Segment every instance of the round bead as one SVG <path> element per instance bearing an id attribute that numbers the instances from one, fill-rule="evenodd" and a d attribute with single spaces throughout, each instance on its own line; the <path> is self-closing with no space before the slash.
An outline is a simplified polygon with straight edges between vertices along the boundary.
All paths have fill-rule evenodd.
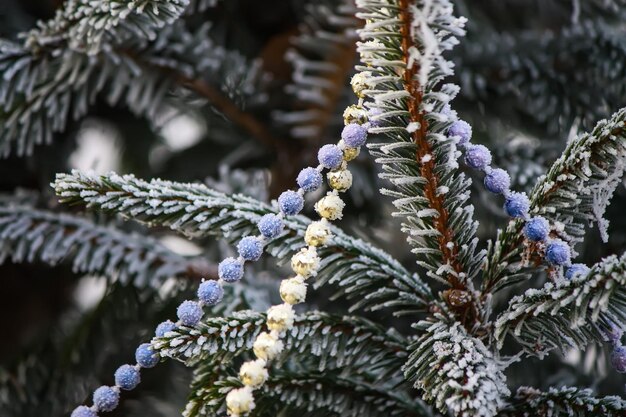
<path id="1" fill-rule="evenodd" d="M 367 129 L 365 126 L 355 123 L 351 123 L 344 127 L 341 134 L 341 138 L 344 142 L 346 147 L 353 148 L 357 148 L 362 146 L 366 143 L 367 137 Z"/>
<path id="2" fill-rule="evenodd" d="M 149 343 L 140 344 L 135 353 L 135 358 L 137 362 L 141 367 L 146 368 L 151 368 L 157 365 L 159 361 L 159 355 L 154 351 Z"/>
<path id="3" fill-rule="evenodd" d="M 102 386 L 94 391 L 93 397 L 93 401 L 94 405 L 98 411 L 107 412 L 113 411 L 117 406 L 119 402 L 119 391 L 113 387 L 107 386 Z"/>
<path id="4" fill-rule="evenodd" d="M 296 181 L 299 187 L 303 189 L 306 192 L 310 192 L 314 191 L 320 187 L 322 183 L 322 175 L 316 168 L 308 167 L 301 170 L 297 177 Z"/>
<path id="5" fill-rule="evenodd" d="M 166 320 L 158 325 L 155 331 L 156 338 L 157 337 L 162 337 L 167 333 L 176 329 L 176 324 L 170 320 Z"/>
<path id="6" fill-rule="evenodd" d="M 565 242 L 559 239 L 556 239 L 549 242 L 547 246 L 545 255 L 548 262 L 553 265 L 563 265 L 569 262 L 571 254 L 569 245 Z"/>
<path id="7" fill-rule="evenodd" d="M 195 326 L 199 322 L 203 315 L 202 309 L 198 303 L 194 301 L 186 300 L 180 304 L 177 310 L 177 315 L 180 320 L 184 325 L 189 326 Z"/>
<path id="8" fill-rule="evenodd" d="M 320 259 L 315 248 L 303 248 L 291 257 L 291 266 L 294 272 L 306 278 L 307 277 L 316 275 L 319 267 Z"/>
<path id="9" fill-rule="evenodd" d="M 342 199 L 338 196 L 332 193 L 328 193 L 327 195 L 318 201 L 315 205 L 315 209 L 318 214 L 322 217 L 329 220 L 336 220 L 342 218 L 342 214 L 345 204 Z"/>
<path id="10" fill-rule="evenodd" d="M 343 154 L 341 150 L 337 145 L 328 144 L 323 146 L 322 146 L 318 152 L 318 160 L 320 164 L 324 167 L 328 169 L 336 169 L 340 167 L 343 161 Z"/>
<path id="11" fill-rule="evenodd" d="M 125 390 L 131 390 L 135 388 L 140 382 L 140 373 L 134 366 L 130 365 L 121 365 L 115 372 L 114 376 L 116 385 Z"/>
<path id="12" fill-rule="evenodd" d="M 198 288 L 197 293 L 198 298 L 205 304 L 210 306 L 218 303 L 221 301 L 224 294 L 224 290 L 219 282 L 215 280 L 208 280 L 203 282 L 202 282 Z"/>
<path id="13" fill-rule="evenodd" d="M 239 255 L 246 261 L 255 261 L 259 260 L 263 252 L 263 242 L 258 238 L 253 236 L 244 237 L 239 243 L 237 247 Z"/>
<path id="14" fill-rule="evenodd" d="M 525 218 L 528 214 L 530 207 L 530 203 L 529 199 L 525 193 L 513 192 L 506 199 L 504 206 L 505 211 L 510 217 L 517 218 Z"/>
<path id="15" fill-rule="evenodd" d="M 301 303 L 305 301 L 307 291 L 307 287 L 302 278 L 298 277 L 293 277 L 295 278 L 286 279 L 281 282 L 279 291 L 281 298 L 284 302 L 292 305 Z"/>
<path id="16" fill-rule="evenodd" d="M 302 209 L 304 205 L 304 199 L 299 193 L 289 190 L 284 192 L 279 196 L 278 201 L 280 209 L 285 215 L 294 215 L 299 213 Z"/>
<path id="17" fill-rule="evenodd" d="M 283 221 L 279 216 L 272 214 L 267 214 L 262 216 L 258 223 L 258 228 L 260 232 L 264 237 L 268 239 L 272 239 L 278 236 L 282 231 L 284 226 Z"/>
<path id="18" fill-rule="evenodd" d="M 351 80 L 351 86 L 354 92 L 358 97 L 363 98 L 365 90 L 372 89 L 372 84 L 368 80 L 372 76 L 371 72 L 367 71 L 362 71 L 364 72 L 359 72 L 354 75 Z"/>
<path id="19" fill-rule="evenodd" d="M 508 173 L 502 169 L 496 168 L 498 169 L 493 169 L 490 173 L 485 176 L 484 180 L 484 184 L 488 191 L 493 193 L 500 194 L 505 193 L 509 189 L 510 185 L 510 178 Z"/>
<path id="20" fill-rule="evenodd" d="M 370 125 L 372 127 L 380 127 L 382 124 L 382 119 L 377 117 L 383 114 L 383 110 L 379 108 L 371 108 L 368 113 L 369 117 Z"/>
<path id="21" fill-rule="evenodd" d="M 254 388 L 258 388 L 264 384 L 268 377 L 268 372 L 265 366 L 266 365 L 266 361 L 262 359 L 256 359 L 256 360 L 244 362 L 240 367 L 239 376 L 244 385 Z"/>
<path id="22" fill-rule="evenodd" d="M 626 373 L 626 347 L 622 346 L 615 346 L 611 355 L 611 362 L 614 368 L 620 373 Z"/>
<path id="23" fill-rule="evenodd" d="M 71 417 L 98 417 L 96 412 L 87 406 L 82 405 L 73 410 Z"/>
<path id="24" fill-rule="evenodd" d="M 218 274 L 219 278 L 226 282 L 235 282 L 240 280 L 243 276 L 244 272 L 244 268 L 243 263 L 239 260 L 232 257 L 228 257 L 219 263 L 218 268 Z"/>
<path id="25" fill-rule="evenodd" d="M 575 276 L 580 275 L 587 275 L 587 274 L 590 270 L 590 269 L 587 265 L 580 263 L 574 263 L 576 264 L 572 264 L 567 270 L 566 269 L 565 276 L 567 279 L 571 279 Z"/>
<path id="26" fill-rule="evenodd" d="M 449 137 L 458 137 L 458 145 L 462 146 L 466 144 L 471 140 L 472 134 L 472 127 L 466 121 L 462 120 L 457 120 L 449 127 L 448 132 Z"/>
<path id="27" fill-rule="evenodd" d="M 305 234 L 305 242 L 310 246 L 319 246 L 325 244 L 328 240 L 331 235 L 331 231 L 326 221 L 317 221 L 311 223 L 307 228 Z"/>
<path id="28" fill-rule="evenodd" d="M 353 178 L 352 174 L 349 170 L 345 169 L 340 170 L 327 172 L 327 176 L 328 182 L 331 188 L 340 192 L 344 192 L 348 190 L 352 186 Z"/>
<path id="29" fill-rule="evenodd" d="M 352 148 L 346 147 L 342 140 L 341 141 L 340 139 L 339 144 L 342 148 L 343 156 L 344 161 L 348 162 L 353 160 L 357 158 L 360 153 L 360 148 Z"/>
<path id="30" fill-rule="evenodd" d="M 241 388 L 233 389 L 226 395 L 226 403 L 227 413 L 232 416 L 240 416 L 248 413 L 254 409 L 255 405 L 252 390 L 248 387 Z"/>
<path id="31" fill-rule="evenodd" d="M 492 156 L 489 149 L 483 145 L 471 145 L 467 150 L 465 157 L 465 161 L 467 165 L 475 169 L 483 169 L 490 165 L 492 160 Z"/>
<path id="32" fill-rule="evenodd" d="M 352 123 L 364 124 L 368 122 L 368 111 L 361 106 L 355 105 L 350 105 L 344 110 L 343 115 L 345 125 Z"/>
<path id="33" fill-rule="evenodd" d="M 293 307 L 289 304 L 285 303 L 285 304 L 276 305 L 269 308 L 267 312 L 267 316 L 266 323 L 269 329 L 281 332 L 290 329 L 293 325 L 295 314 Z"/>
<path id="34" fill-rule="evenodd" d="M 263 332 L 258 335 L 253 344 L 253 349 L 254 353 L 258 358 L 266 360 L 273 360 L 276 356 L 282 352 L 284 346 L 282 341 L 278 339 L 278 336 L 267 332 Z"/>
<path id="35" fill-rule="evenodd" d="M 534 217 L 527 222 L 524 228 L 524 234 L 526 237 L 528 239 L 535 242 L 544 241 L 548 237 L 549 229 L 549 224 L 547 220 L 540 216 L 536 216 L 538 217 Z"/>

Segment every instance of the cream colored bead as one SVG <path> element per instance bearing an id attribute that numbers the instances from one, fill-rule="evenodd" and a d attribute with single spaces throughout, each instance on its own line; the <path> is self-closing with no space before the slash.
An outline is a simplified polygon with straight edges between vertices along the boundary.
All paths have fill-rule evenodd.
<path id="1" fill-rule="evenodd" d="M 348 190 L 352 185 L 353 177 L 350 171 L 346 169 L 342 169 L 335 171 L 331 171 L 327 173 L 328 184 L 329 184 L 331 188 L 336 190 L 340 192 L 344 192 Z"/>
<path id="2" fill-rule="evenodd" d="M 293 325 L 295 314 L 293 307 L 289 304 L 284 304 L 276 305 L 269 308 L 267 312 L 267 317 L 266 324 L 270 330 L 275 330 L 279 332 L 291 329 Z"/>
<path id="3" fill-rule="evenodd" d="M 240 367 L 239 376 L 244 385 L 249 386 L 255 388 L 259 387 L 264 384 L 268 377 L 268 372 L 266 368 L 266 361 L 263 359 L 256 359 L 256 360 L 244 362 Z"/>
<path id="4" fill-rule="evenodd" d="M 342 199 L 338 196 L 332 193 L 328 193 L 327 195 L 318 201 L 315 205 L 315 209 L 320 216 L 329 220 L 336 220 L 342 218 L 342 214 L 345 204 Z"/>
<path id="5" fill-rule="evenodd" d="M 327 222 L 325 221 L 315 221 L 310 224 L 307 228 L 305 234 L 305 242 L 310 246 L 318 246 L 323 245 L 327 242 L 331 235 L 331 232 Z"/>
<path id="6" fill-rule="evenodd" d="M 360 148 L 350 148 L 346 147 L 344 141 L 340 139 L 338 146 L 342 149 L 344 161 L 348 162 L 353 160 L 357 158 L 360 153 Z"/>
<path id="7" fill-rule="evenodd" d="M 358 97 L 363 98 L 365 90 L 372 89 L 374 85 L 368 81 L 372 75 L 368 70 L 363 72 L 359 72 L 354 75 L 351 80 L 351 85 L 353 90 Z"/>
<path id="8" fill-rule="evenodd" d="M 255 406 L 252 390 L 250 387 L 244 387 L 231 390 L 226 397 L 226 406 L 228 415 L 236 417 L 246 414 L 253 410 Z"/>
<path id="9" fill-rule="evenodd" d="M 278 339 L 278 337 L 271 333 L 263 332 L 258 335 L 253 344 L 253 350 L 257 358 L 267 360 L 267 361 L 272 360 L 279 354 L 282 352 L 284 346 L 282 341 Z"/>
<path id="10" fill-rule="evenodd" d="M 309 248 L 304 248 L 292 256 L 291 261 L 291 266 L 294 272 L 306 278 L 311 276 L 315 276 L 319 267 L 320 259 L 315 248 L 310 246 Z"/>
<path id="11" fill-rule="evenodd" d="M 344 122 L 347 125 L 351 123 L 355 123 L 362 124 L 366 123 L 368 120 L 368 111 L 364 107 L 356 105 L 350 105 L 345 109 L 343 114 Z"/>
<path id="12" fill-rule="evenodd" d="M 299 276 L 292 278 L 283 280 L 281 283 L 279 292 L 282 300 L 287 303 L 292 305 L 304 302 L 306 298 L 307 286 L 304 282 L 304 278 Z"/>

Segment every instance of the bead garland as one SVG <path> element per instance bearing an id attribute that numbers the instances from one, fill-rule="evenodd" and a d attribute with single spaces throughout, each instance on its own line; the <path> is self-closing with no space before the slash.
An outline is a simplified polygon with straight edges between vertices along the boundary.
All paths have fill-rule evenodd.
<path id="1" fill-rule="evenodd" d="M 331 237 L 329 221 L 341 219 L 345 204 L 338 194 L 348 190 L 352 184 L 352 174 L 347 169 L 347 163 L 357 157 L 367 138 L 368 116 L 360 98 L 359 106 L 350 106 L 344 114 L 345 125 L 339 143 L 321 146 L 318 153 L 319 166 L 302 169 L 295 180 L 299 189 L 285 191 L 278 198 L 279 213 L 262 215 L 257 224 L 259 235 L 243 237 L 237 245 L 238 257 L 228 257 L 218 264 L 218 280 L 203 280 L 197 291 L 198 300 L 184 300 L 177 309 L 178 322 L 168 320 L 159 324 L 155 331 L 155 337 L 162 337 L 182 324 L 192 328 L 199 323 L 204 314 L 203 307 L 215 305 L 221 301 L 224 293 L 223 284 L 237 282 L 243 278 L 245 262 L 254 262 L 260 258 L 268 241 L 280 235 L 284 229 L 283 217 L 297 214 L 304 208 L 304 193 L 316 191 L 323 183 L 322 171 L 328 169 L 327 179 L 332 190 L 315 204 L 315 209 L 322 219 L 309 225 L 304 236 L 307 246 L 292 256 L 291 265 L 296 275 L 280 283 L 280 295 L 285 303 L 270 307 L 267 312 L 267 325 L 270 331 L 261 333 L 254 342 L 254 352 L 258 360 L 246 362 L 240 369 L 240 376 L 245 388 L 230 391 L 226 399 L 230 416 L 238 416 L 254 408 L 252 389 L 260 387 L 267 378 L 266 363 L 282 351 L 283 345 L 279 338 L 293 323 L 295 315 L 292 305 L 304 302 L 306 295 L 306 279 L 316 274 L 320 261 L 316 248 L 326 243 Z M 114 374 L 115 385 L 98 387 L 93 394 L 91 407 L 80 405 L 72 412 L 71 417 L 98 417 L 98 412 L 109 412 L 118 407 L 121 390 L 133 390 L 140 382 L 140 369 L 155 367 L 160 359 L 148 343 L 142 343 L 135 352 L 136 365 L 126 364 L 119 367 Z"/>
<path id="2" fill-rule="evenodd" d="M 228 416 L 237 417 L 248 413 L 255 408 L 254 390 L 261 388 L 268 378 L 268 362 L 274 359 L 283 350 L 284 344 L 281 340 L 293 326 L 295 318 L 294 305 L 305 302 L 307 290 L 306 279 L 316 275 L 320 264 L 317 248 L 326 244 L 332 236 L 330 221 L 341 219 L 345 204 L 338 194 L 348 190 L 352 184 L 352 174 L 346 169 L 347 163 L 355 158 L 366 141 L 369 125 L 367 112 L 362 106 L 363 98 L 360 93 L 359 78 L 355 76 L 352 81 L 353 89 L 360 98 L 358 105 L 348 107 L 344 113 L 345 126 L 341 135 L 341 139 L 337 145 L 324 145 L 317 154 L 321 166 L 330 170 L 327 174 L 327 182 L 332 190 L 315 203 L 315 209 L 321 219 L 310 223 L 306 230 L 304 238 L 306 246 L 291 257 L 291 267 L 295 276 L 282 280 L 279 292 L 284 304 L 274 305 L 268 309 L 266 323 L 269 331 L 260 333 L 253 343 L 253 352 L 257 359 L 242 363 L 239 372 L 239 378 L 244 387 L 231 390 L 226 396 L 226 405 Z M 304 190 L 310 184 L 305 180 L 311 172 L 311 168 L 305 168 L 298 177 L 299 184 Z M 316 179 L 315 186 L 320 185 Z"/>

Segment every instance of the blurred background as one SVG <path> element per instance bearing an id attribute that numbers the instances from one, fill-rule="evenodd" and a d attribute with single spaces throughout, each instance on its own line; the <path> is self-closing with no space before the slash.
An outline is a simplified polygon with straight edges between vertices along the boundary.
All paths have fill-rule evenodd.
<path id="1" fill-rule="evenodd" d="M 154 114 L 138 114 L 129 103 L 113 105 L 99 96 L 84 116 L 70 121 L 63 132 L 53 134 L 52 144 L 36 146 L 31 155 L 0 159 L 0 329 L 0 416 L 60 416 L 72 409 L 133 353 L 127 348 L 150 336 L 156 324 L 173 315 L 177 304 L 191 293 L 201 277 L 215 275 L 215 263 L 233 251 L 229 244 L 211 239 L 191 242 L 164 229 L 148 229 L 115 217 L 59 205 L 49 185 L 56 173 L 74 169 L 135 174 L 139 178 L 203 183 L 228 193 L 242 193 L 268 202 L 293 184 L 299 169 L 314 163 L 319 145 L 337 141 L 342 124 L 342 109 L 356 101 L 348 85 L 356 60 L 356 31 L 360 25 L 350 1 L 312 0 L 219 0 L 194 0 L 178 27 L 141 48 L 160 51 L 158 42 L 180 43 L 175 53 L 158 59 L 178 60 L 190 46 L 194 51 L 185 62 L 173 62 L 195 75 L 171 84 Z M 455 81 L 462 89 L 452 108 L 473 125 L 475 142 L 485 143 L 494 151 L 494 163 L 512 173 L 514 189 L 528 191 L 561 152 L 570 136 L 589 129 L 626 103 L 626 29 L 624 25 L 625 2 L 602 0 L 485 0 L 478 2 L 457 0 L 457 11 L 469 19 L 467 38 L 451 53 L 457 66 Z M 4 233 L 22 207 L 32 207 L 55 216 L 66 213 L 120 234 L 119 239 L 149 237 L 148 249 L 156 246 L 185 266 L 157 287 L 120 279 L 119 274 L 83 273 L 72 268 L 76 253 L 56 262 L 22 256 L 14 236 Z M 387 199 L 380 196 L 376 164 L 364 151 L 351 167 L 355 179 L 341 228 L 386 250 L 414 272 L 418 270 L 397 225 L 389 214 L 392 209 Z M 538 367 L 511 366 L 511 386 L 523 384 L 542 388 L 556 380 L 596 388 L 603 394 L 623 394 L 624 378 L 608 367 L 604 346 L 592 346 L 585 352 L 573 352 L 564 358 L 548 358 Z M 190 374 L 181 364 L 167 363 L 155 370 L 112 416 L 178 416 L 185 401 Z M 40 20 L 49 20 L 63 3 L 59 0 L 0 0 L 0 37 L 15 41 Z M 578 260 L 589 263 L 626 249 L 626 194 L 620 185 L 606 216 L 610 221 L 610 242 L 602 245 L 597 229 L 590 229 Z M 241 296 L 241 305 L 262 309 L 275 297 L 280 270 L 268 258 L 247 275 L 245 284 L 254 289 Z M 507 223 L 499 200 L 482 192 L 478 176 L 472 194 L 483 244 Z M 311 305 L 328 311 L 334 307 L 322 290 L 312 295 Z M 405 331 L 410 323 L 400 320 L 389 324 Z M 527 285 L 540 285 L 546 277 L 538 277 Z M 60 218 L 60 234 L 69 223 Z M 515 287 L 509 290 L 518 293 L 525 288 Z"/>

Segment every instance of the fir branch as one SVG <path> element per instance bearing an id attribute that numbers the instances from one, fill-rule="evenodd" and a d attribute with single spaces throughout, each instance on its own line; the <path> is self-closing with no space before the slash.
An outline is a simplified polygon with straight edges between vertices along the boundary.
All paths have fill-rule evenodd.
<path id="1" fill-rule="evenodd" d="M 452 17 L 452 4 L 446 0 L 422 2 L 410 7 L 408 0 L 401 0 L 390 7 L 389 2 L 378 0 L 360 0 L 356 3 L 363 11 L 358 16 L 369 21 L 359 35 L 365 42 L 359 46 L 363 62 L 370 65 L 358 69 L 373 74 L 366 81 L 372 87 L 363 93 L 375 102 L 371 106 L 382 110 L 379 120 L 380 127 L 371 128 L 372 132 L 385 133 L 392 142 L 368 145 L 384 170 L 381 177 L 388 180 L 395 186 L 394 190 L 380 190 L 395 199 L 394 204 L 398 210 L 394 215 L 404 217 L 403 230 L 418 257 L 418 264 L 426 268 L 430 277 L 445 282 L 470 301 L 456 306 L 459 315 L 471 327 L 482 320 L 478 300 L 474 300 L 472 278 L 478 273 L 484 254 L 476 250 L 477 240 L 475 236 L 477 224 L 473 219 L 473 206 L 467 204 L 470 181 L 458 169 L 456 144 L 444 135 L 450 123 L 442 108 L 458 93 L 458 87 L 448 84 L 440 86 L 443 78 L 452 74 L 452 65 L 440 54 L 456 45 L 456 36 L 464 35 L 463 20 Z"/>
<path id="2" fill-rule="evenodd" d="M 579 274 L 570 280 L 560 280 L 556 284 L 546 283 L 542 289 L 529 289 L 523 295 L 515 297 L 511 300 L 508 309 L 499 316 L 495 324 L 495 337 L 501 347 L 507 334 L 513 335 L 529 354 L 541 355 L 552 349 L 582 348 L 592 341 L 606 340 L 606 334 L 614 325 L 626 329 L 626 254 L 621 257 L 611 256 L 594 265 L 588 275 Z"/>
<path id="3" fill-rule="evenodd" d="M 282 360 L 288 360 L 294 355 L 315 356 L 318 371 L 322 372 L 329 367 L 341 367 L 349 364 L 353 367 L 367 367 L 369 371 L 375 372 L 375 379 L 382 381 L 398 370 L 406 357 L 406 339 L 391 329 L 387 330 L 362 318 L 332 315 L 320 312 L 306 313 L 295 320 L 294 328 L 287 334 L 285 341 L 286 350 L 292 352 Z M 250 350 L 257 335 L 265 329 L 266 315 L 252 311 L 234 312 L 228 317 L 213 317 L 206 319 L 194 328 L 182 326 L 160 338 L 153 341 L 153 346 L 164 356 L 180 360 L 191 366 L 206 361 L 214 363 L 226 363 L 242 353 Z"/>
<path id="4" fill-rule="evenodd" d="M 281 415 L 285 412 L 298 411 L 306 416 L 322 416 L 335 415 L 359 417 L 364 416 L 432 416 L 431 411 L 418 400 L 412 399 L 402 388 L 388 384 L 373 384 L 363 379 L 347 375 L 344 370 L 329 370 L 322 373 L 314 369 L 306 368 L 296 370 L 273 369 L 269 379 L 261 390 L 257 393 L 254 415 Z M 223 399 L 226 393 L 241 384 L 235 376 L 219 376 L 214 368 L 209 366 L 196 372 L 192 387 L 193 393 L 183 415 L 187 417 L 194 417 L 204 415 L 218 414 L 224 411 Z M 234 371 L 230 369 L 221 372 L 232 375 Z"/>
<path id="5" fill-rule="evenodd" d="M 263 214 L 279 212 L 276 208 L 241 195 L 228 196 L 199 184 L 180 184 L 161 180 L 143 181 L 130 175 L 122 176 L 115 174 L 96 176 L 73 171 L 71 175 L 59 174 L 53 186 L 63 202 L 71 204 L 85 204 L 91 208 L 117 212 L 123 216 L 150 225 L 163 225 L 190 237 L 213 235 L 223 236 L 234 242 L 246 234 L 256 233 L 256 223 Z M 361 240 L 348 236 L 336 227 L 332 227 L 333 239 L 330 244 L 320 249 L 319 254 L 323 260 L 317 278 L 317 285 L 334 284 L 338 289 L 337 295 L 353 300 L 351 309 L 360 308 L 374 310 L 382 308 L 391 308 L 396 312 L 409 312 L 426 311 L 437 306 L 428 287 L 416 275 L 412 275 L 386 253 Z M 286 232 L 272 241 L 268 247 L 270 253 L 280 259 L 285 259 L 302 246 L 302 238 L 310 220 L 303 216 L 292 216 L 284 220 Z"/>
<path id="6" fill-rule="evenodd" d="M 84 274 L 96 274 L 125 282 L 129 281 L 138 286 L 151 286 L 157 288 L 169 277 L 185 277 L 197 279 L 217 275 L 215 269 L 209 269 L 169 250 L 154 239 L 134 233 L 130 234 L 122 232 L 111 227 L 99 226 L 85 219 L 36 209 L 28 206 L 0 206 L 0 263 L 9 258 L 14 262 L 43 262 L 52 266 L 59 264 L 71 264 L 74 272 Z"/>
<path id="7" fill-rule="evenodd" d="M 449 412 L 456 417 L 494 417 L 504 405 L 506 397 L 510 395 L 503 372 L 505 365 L 499 362 L 481 341 L 468 335 L 464 328 L 458 323 L 451 324 L 444 321 L 420 321 L 414 327 L 422 336 L 408 347 L 411 353 L 407 362 L 404 366 L 405 377 L 410 380 L 416 380 L 415 387 L 423 391 L 424 400 L 433 402 L 441 412 Z"/>
<path id="8" fill-rule="evenodd" d="M 626 414 L 626 402 L 618 396 L 595 397 L 591 390 L 572 387 L 550 388 L 548 392 L 544 392 L 528 387 L 520 387 L 511 402 L 499 415 L 503 417 L 583 417 L 591 416 L 622 417 Z"/>
<path id="9" fill-rule="evenodd" d="M 591 223 L 596 222 L 600 229 L 601 235 L 606 239 L 607 220 L 603 219 L 603 214 L 617 186 L 620 182 L 626 165 L 626 109 L 622 109 L 614 114 L 609 120 L 600 121 L 591 133 L 581 135 L 571 141 L 561 156 L 535 186 L 530 196 L 531 202 L 531 215 L 541 215 L 549 221 L 553 228 L 551 235 L 566 241 L 573 247 L 584 239 L 586 233 L 585 228 Z M 525 266 L 520 260 L 524 248 L 522 231 L 523 221 L 512 221 L 504 232 L 499 233 L 497 240 L 490 249 L 484 276 L 483 292 L 495 292 L 504 287 L 528 276 L 520 270 Z"/>

